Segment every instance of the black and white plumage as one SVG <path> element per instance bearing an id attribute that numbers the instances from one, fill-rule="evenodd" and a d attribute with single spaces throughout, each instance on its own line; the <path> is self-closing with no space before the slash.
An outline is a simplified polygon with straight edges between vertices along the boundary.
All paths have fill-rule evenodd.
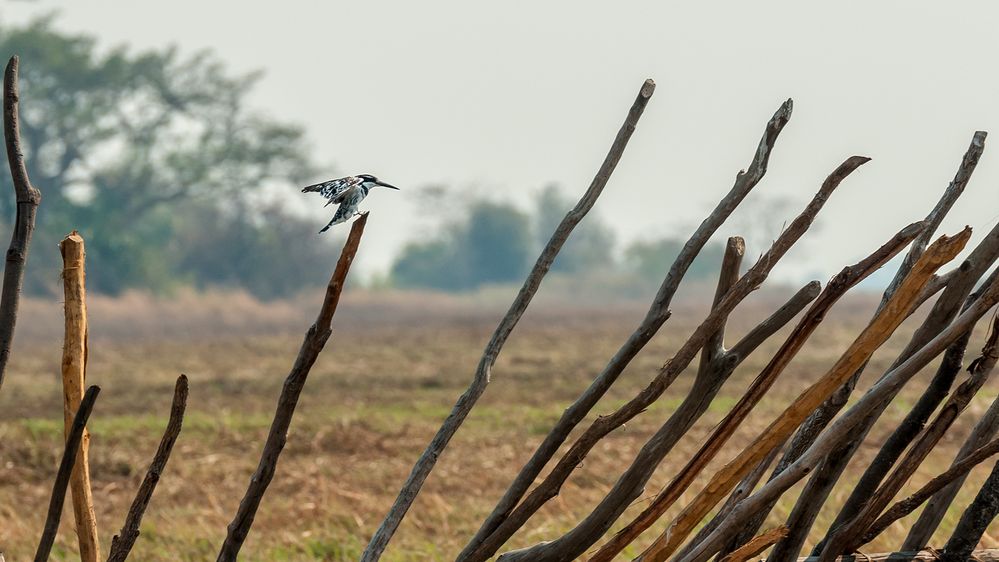
<path id="1" fill-rule="evenodd" d="M 325 206 L 335 203 L 339 205 L 332 219 L 319 233 L 325 232 L 334 225 L 342 223 L 358 214 L 358 206 L 373 187 L 380 186 L 398 190 L 399 188 L 381 181 L 374 176 L 367 174 L 338 178 L 304 187 L 301 192 L 317 192 L 328 200 Z"/>

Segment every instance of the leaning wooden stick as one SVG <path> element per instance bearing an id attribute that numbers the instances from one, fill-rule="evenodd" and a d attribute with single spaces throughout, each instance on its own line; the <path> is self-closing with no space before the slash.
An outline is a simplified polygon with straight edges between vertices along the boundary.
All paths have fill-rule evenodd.
<path id="1" fill-rule="evenodd" d="M 764 396 L 807 341 L 830 309 L 847 291 L 886 263 L 919 235 L 924 227 L 924 223 L 913 223 L 902 230 L 889 241 L 859 263 L 845 268 L 830 281 L 764 369 L 752 383 L 742 398 L 716 427 L 700 449 L 674 477 L 667 487 L 630 523 L 621 530 L 591 558 L 589 562 L 606 562 L 614 559 L 616 555 L 659 519 L 690 485 L 696 477 L 719 452 L 738 426 Z"/>
<path id="2" fill-rule="evenodd" d="M 0 293 L 0 388 L 2 388 L 7 364 L 10 356 L 29 246 L 35 225 L 35 216 L 41 197 L 40 191 L 33 187 L 27 173 L 19 131 L 19 96 L 18 77 L 19 59 L 16 55 L 9 60 L 5 71 L 3 91 L 3 122 L 6 150 L 16 201 L 16 214 L 13 234 L 6 256 L 2 289 Z"/>
<path id="3" fill-rule="evenodd" d="M 779 135 L 790 119 L 793 104 L 790 98 L 780 106 L 767 124 L 749 166 L 737 175 L 733 186 L 689 238 L 671 265 L 643 320 L 603 369 L 573 403 L 566 408 L 558 421 L 517 475 L 495 507 L 457 558 L 457 562 L 478 562 L 490 556 L 497 547 L 491 548 L 484 544 L 487 540 L 496 545 L 505 542 L 500 526 L 517 528 L 515 523 L 508 523 L 515 508 L 526 506 L 527 499 L 521 500 L 549 462 L 558 452 L 576 426 L 581 423 L 618 378 L 630 362 L 654 336 L 670 315 L 669 307 L 676 292 L 689 267 L 711 237 L 766 174 L 769 161 Z"/>
<path id="4" fill-rule="evenodd" d="M 360 242 L 368 215 L 364 212 L 353 224 L 333 274 L 328 284 L 324 300 L 316 321 L 308 330 L 291 371 L 285 380 L 278 402 L 275 415 L 257 467 L 234 518 L 228 526 L 227 535 L 217 558 L 218 562 L 231 562 L 235 560 L 253 522 L 261 501 L 275 473 L 278 460 L 286 441 L 289 428 L 300 396 L 311 369 L 332 333 L 332 322 L 346 278 Z"/>
<path id="5" fill-rule="evenodd" d="M 834 422 L 797 461 L 751 496 L 742 501 L 719 527 L 689 554 L 680 560 L 687 562 L 702 562 L 722 547 L 724 542 L 741 528 L 746 519 L 758 510 L 761 506 L 786 492 L 789 488 L 806 476 L 829 451 L 841 445 L 851 431 L 885 401 L 889 399 L 917 373 L 972 326 L 999 301 L 999 282 L 993 282 L 971 308 L 962 313 L 952 324 L 904 362 L 884 375 L 860 400 Z M 909 277 L 914 279 L 919 269 L 915 268 Z M 893 300 L 897 299 L 902 290 L 901 286 Z M 924 258 L 932 253 L 928 250 Z M 906 281 L 903 287 L 910 283 Z"/>
<path id="6" fill-rule="evenodd" d="M 888 338 L 908 315 L 913 304 L 926 284 L 937 269 L 954 258 L 964 247 L 971 235 L 970 228 L 953 237 L 941 237 L 922 256 L 891 299 L 851 345 L 826 375 L 810 387 L 740 454 L 718 472 L 700 493 L 643 555 L 643 561 L 663 561 L 675 552 L 705 515 L 773 448 L 784 442 L 810 414 L 816 408 L 849 378 Z M 731 520 L 739 510 L 738 506 L 731 517 L 704 541 L 699 550 L 724 533 L 731 532 Z M 696 548 L 688 557 L 703 556 Z M 739 504 L 747 505 L 748 498 Z M 716 549 L 723 546 L 712 544 Z"/>
<path id="7" fill-rule="evenodd" d="M 63 509 L 64 502 L 72 471 L 86 425 L 100 390 L 98 386 L 91 386 L 85 394 L 75 415 L 69 437 L 66 442 L 63 454 L 54 484 L 44 527 L 35 556 L 35 562 L 44 562 L 48 560 L 58 529 Z"/>
<path id="8" fill-rule="evenodd" d="M 181 431 L 188 397 L 188 378 L 181 374 L 176 383 L 169 421 L 159 446 L 127 514 L 125 522 L 119 534 L 113 537 L 107 562 L 125 562 L 140 532 L 139 529 L 142 518 L 168 461 L 174 445 Z"/>
<path id="9" fill-rule="evenodd" d="M 939 491 L 958 479 L 967 475 L 973 468 L 999 452 L 999 439 L 994 439 L 953 464 L 948 470 L 929 481 L 915 493 L 897 503 L 883 513 L 870 527 L 860 539 L 857 548 L 872 541 L 893 523 L 911 513 Z"/>
<path id="10" fill-rule="evenodd" d="M 389 511 L 362 554 L 360 562 L 374 562 L 378 560 L 414 501 L 441 454 L 484 392 L 491 378 L 491 369 L 509 336 L 530 304 L 556 257 L 571 233 L 593 206 L 607 184 L 621 157 L 655 89 L 655 83 L 650 79 L 644 82 L 605 159 L 584 195 L 564 218 L 539 256 L 517 296 L 488 342 L 468 388 L 457 400 L 450 413 L 416 463 Z M 665 322 L 666 316 L 662 316 L 658 324 Z"/>
<path id="11" fill-rule="evenodd" d="M 84 239 L 74 231 L 59 243 L 63 261 L 64 308 L 65 328 L 62 361 L 62 374 L 66 439 L 72 429 L 74 415 L 83 397 L 85 387 L 88 352 L 88 334 L 85 281 L 85 254 Z M 80 552 L 81 562 L 97 562 L 99 555 L 99 541 L 90 480 L 89 459 L 89 432 L 84 429 L 70 484 L 74 516 Z"/>
<path id="12" fill-rule="evenodd" d="M 988 379 L 996 363 L 999 340 L 999 318 L 995 318 L 981 355 L 968 369 L 970 375 L 951 396 L 932 422 L 923 431 L 881 486 L 870 497 L 855 517 L 830 531 L 823 550 L 820 555 L 820 562 L 830 562 L 843 553 L 852 552 L 861 546 L 860 538 L 900 490 L 950 428 Z"/>

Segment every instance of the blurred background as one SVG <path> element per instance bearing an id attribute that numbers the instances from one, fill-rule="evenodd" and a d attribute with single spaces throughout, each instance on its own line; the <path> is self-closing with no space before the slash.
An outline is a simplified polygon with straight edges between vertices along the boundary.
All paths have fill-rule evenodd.
<path id="1" fill-rule="evenodd" d="M 89 378 L 106 389 L 92 421 L 91 459 L 100 529 L 106 545 L 125 511 L 165 422 L 173 380 L 182 371 L 191 377 L 191 406 L 178 451 L 145 520 L 136 560 L 205 560 L 214 555 L 266 434 L 282 379 L 315 312 L 349 226 L 318 234 L 335 209 L 300 187 L 338 176 L 371 173 L 402 190 L 374 190 L 360 207 L 371 214 L 331 342 L 311 375 L 278 477 L 244 551 L 246 560 L 355 560 L 420 451 L 467 383 L 486 340 L 556 225 L 589 185 L 644 79 L 655 79 L 657 91 L 603 196 L 570 239 L 495 369 L 495 381 L 436 469 L 385 561 L 437 560 L 456 552 L 551 425 L 636 326 L 682 244 L 750 162 L 766 123 L 785 99 L 794 98 L 794 114 L 776 145 L 766 177 L 705 248 L 687 275 L 669 323 L 629 368 L 606 399 L 618 405 L 638 391 L 704 316 L 727 236 L 745 236 L 747 268 L 809 200 L 829 172 L 854 153 L 874 158 L 840 186 L 813 227 L 730 320 L 733 340 L 767 316 L 794 290 L 813 278 L 822 281 L 868 254 L 906 224 L 924 217 L 950 182 L 975 130 L 993 130 L 999 118 L 997 4 L 845 1 L 824 6 L 787 0 L 749 3 L 595 2 L 423 2 L 0 0 L 0 57 L 21 56 L 21 125 L 30 176 L 43 195 L 28 264 L 15 348 L 0 405 L 0 550 L 12 561 L 31 556 L 61 448 L 60 350 L 63 325 L 58 240 L 76 228 L 86 240 L 91 342 Z M 512 547 L 552 538 L 584 515 L 691 385 L 687 372 L 662 400 L 594 455 Z M 744 442 L 837 358 L 867 321 L 895 268 L 889 264 L 840 303 L 735 441 Z M 965 194 L 939 230 L 952 234 L 968 223 L 976 230 L 969 249 L 999 220 L 999 160 L 988 147 Z M 780 343 L 777 336 L 741 368 L 648 487 L 654 491 L 687 459 Z M 885 438 L 920 394 L 909 388 L 872 433 L 872 443 Z M 872 361 L 869 377 L 881 374 L 913 332 L 908 322 Z M 15 213 L 9 177 L 0 172 L 0 235 L 7 236 Z M 920 482 L 941 471 L 961 442 L 955 439 L 917 475 Z M 64 520 L 54 559 L 72 559 L 76 544 Z M 906 533 L 900 525 L 870 549 L 892 549 Z M 979 414 L 999 392 L 993 383 L 970 406 Z M 784 522 L 794 498 L 774 510 L 771 523 Z M 829 525 L 834 509 L 817 522 L 813 543 Z M 856 458 L 861 470 L 877 449 L 865 447 Z"/>
<path id="2" fill-rule="evenodd" d="M 795 114 L 775 153 L 769 175 L 724 229 L 691 278 L 711 275 L 723 236 L 743 234 L 757 256 L 839 162 L 855 152 L 875 159 L 840 188 L 814 230 L 774 273 L 781 282 L 827 277 L 927 211 L 950 179 L 974 130 L 991 128 L 999 81 L 984 71 L 996 47 L 985 18 L 935 7 L 899 10 L 900 3 L 802 10 L 793 2 L 714 8 L 650 3 L 632 9 L 566 2 L 475 7 L 458 2 L 383 6 L 297 1 L 275 3 L 200 2 L 142 3 L 25 1 L 0 3 L 0 55 L 19 53 L 23 59 L 24 125 L 32 178 L 45 194 L 28 286 L 34 295 L 51 294 L 58 281 L 57 254 L 45 250 L 74 227 L 89 241 L 91 290 L 114 295 L 134 289 L 164 295 L 182 288 L 242 290 L 272 300 L 323 283 L 345 227 L 317 236 L 332 210 L 296 188 L 335 176 L 369 172 L 404 188 L 402 192 L 375 192 L 363 205 L 374 213 L 355 282 L 373 288 L 473 291 L 484 286 L 517 283 L 556 223 L 588 184 L 643 78 L 656 79 L 660 88 L 603 199 L 556 263 L 556 273 L 600 289 L 601 297 L 650 295 L 680 244 L 748 163 L 764 123 L 785 97 L 795 97 Z M 999 218 L 993 186 L 999 172 L 987 153 L 945 231 L 971 223 L 981 233 Z M 0 219 L 12 219 L 11 201 L 3 200 Z"/>

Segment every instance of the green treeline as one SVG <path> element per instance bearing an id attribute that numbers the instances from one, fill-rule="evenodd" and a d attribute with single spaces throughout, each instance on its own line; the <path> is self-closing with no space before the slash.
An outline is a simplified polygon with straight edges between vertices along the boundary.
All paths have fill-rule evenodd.
<path id="1" fill-rule="evenodd" d="M 138 52 L 124 48 L 105 49 L 93 37 L 57 31 L 49 17 L 22 27 L 0 27 L 0 56 L 21 56 L 21 128 L 29 175 L 43 194 L 26 282 L 29 293 L 58 295 L 60 266 L 56 243 L 68 232 L 77 228 L 87 241 L 89 289 L 108 294 L 137 289 L 163 293 L 182 286 L 243 288 L 262 298 L 288 297 L 304 287 L 323 285 L 339 249 L 338 240 L 315 234 L 321 223 L 294 214 L 283 203 L 298 187 L 324 174 L 310 157 L 303 128 L 264 116 L 246 104 L 260 74 L 235 75 L 209 51 L 183 57 L 175 48 Z M 495 284 L 519 283 L 574 200 L 555 187 L 542 188 L 526 210 L 501 201 L 472 198 L 449 204 L 447 213 L 429 236 L 413 236 L 400 250 L 382 284 L 396 287 L 462 291 Z M 553 265 L 553 273 L 583 280 L 609 278 L 659 283 L 680 244 L 668 237 L 617 248 L 613 230 L 593 211 L 576 230 Z M 0 227 L 9 232 L 15 214 L 9 175 L 0 173 Z M 714 277 L 721 250 L 713 245 L 704 251 L 687 277 Z"/>

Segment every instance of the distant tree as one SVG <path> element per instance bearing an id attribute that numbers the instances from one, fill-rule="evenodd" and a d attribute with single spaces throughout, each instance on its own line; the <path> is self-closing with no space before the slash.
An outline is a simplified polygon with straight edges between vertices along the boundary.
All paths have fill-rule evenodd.
<path id="1" fill-rule="evenodd" d="M 173 242 L 182 229 L 193 225 L 179 213 L 218 214 L 233 220 L 248 217 L 239 209 L 266 185 L 297 184 L 314 173 L 300 127 L 272 120 L 248 110 L 246 100 L 260 74 L 232 75 L 218 59 L 206 52 L 182 58 L 174 48 L 138 53 L 119 48 L 104 52 L 91 37 L 56 32 L 49 16 L 21 28 L 0 28 L 0 56 L 21 55 L 22 131 L 30 175 L 44 195 L 39 212 L 36 248 L 52 248 L 60 236 L 76 227 L 87 238 L 91 289 L 113 293 L 132 287 L 162 289 L 175 282 L 174 271 L 181 264 L 201 263 L 197 257 L 184 254 L 189 249 Z M 34 251 L 28 285 L 36 290 L 57 283 L 59 263 L 56 251 Z M 307 278 L 290 270 L 290 263 L 281 262 L 290 254 L 278 252 L 268 256 L 278 262 L 264 264 L 230 280 L 246 287 L 258 283 L 251 278 L 283 271 L 297 284 Z M 242 255 L 261 255 L 262 246 L 231 247 L 229 253 L 186 274 L 202 283 L 225 275 L 210 270 Z M 272 207 L 254 218 L 260 228 L 293 223 L 300 220 Z M 320 253 L 318 239 L 310 234 L 302 239 L 282 241 L 284 246 L 305 245 Z M 0 218 L 9 223 L 14 211 L 10 197 L 0 197 Z M 7 174 L 0 174 L 0 191 L 10 193 Z M 263 243 L 262 232 L 245 243 Z M 213 240 L 191 240 L 189 231 L 185 237 L 192 245 Z"/>
<path id="2" fill-rule="evenodd" d="M 404 247 L 392 265 L 392 278 L 395 284 L 401 287 L 430 288 L 444 290 L 458 290 L 473 289 L 485 284 L 518 281 L 525 275 L 532 250 L 530 220 L 525 213 L 508 204 L 478 200 L 471 203 L 463 219 L 446 224 L 434 238 L 426 241 L 411 242 Z"/>
<path id="3" fill-rule="evenodd" d="M 471 286 L 476 286 L 487 283 L 501 283 L 519 280 L 526 274 L 531 251 L 531 239 L 530 222 L 527 215 L 509 204 L 482 201 L 474 204 L 470 210 L 467 227 L 459 241 L 462 256 L 468 265 Z"/>
<path id="4" fill-rule="evenodd" d="M 615 263 L 614 254 L 615 235 L 613 231 L 595 211 L 591 211 L 583 221 L 575 229 L 557 257 L 551 271 L 576 274 L 606 270 Z M 574 203 L 571 198 L 567 197 L 557 185 L 549 184 L 538 193 L 535 202 L 535 219 L 536 249 L 543 248 L 561 221 L 572 208 Z"/>
<path id="5" fill-rule="evenodd" d="M 664 277 L 670 266 L 681 250 L 684 242 L 676 238 L 667 237 L 654 240 L 633 242 L 625 251 L 625 264 L 629 272 L 650 283 L 659 283 Z M 687 272 L 685 278 L 693 280 L 700 279 L 710 279 L 716 277 L 725 250 L 721 245 L 714 243 L 708 243 L 693 262 Z"/>

